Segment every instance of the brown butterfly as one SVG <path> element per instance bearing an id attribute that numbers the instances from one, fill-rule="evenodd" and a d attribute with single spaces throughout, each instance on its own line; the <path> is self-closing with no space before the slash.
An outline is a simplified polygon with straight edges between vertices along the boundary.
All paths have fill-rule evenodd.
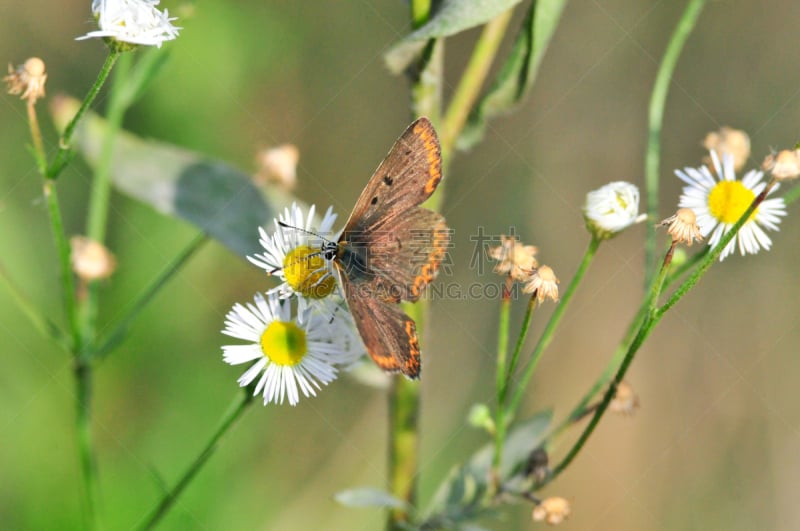
<path id="1" fill-rule="evenodd" d="M 434 279 L 449 244 L 449 230 L 440 214 L 419 206 L 435 191 L 441 179 L 441 150 L 436 132 L 428 118 L 421 118 L 411 124 L 398 139 L 372 176 L 358 199 L 338 241 L 325 244 L 322 251 L 325 258 L 332 261 L 357 328 L 369 354 L 379 367 L 388 372 L 401 372 L 412 379 L 420 376 L 420 354 L 415 322 L 400 309 L 400 301 L 417 301 L 426 286 Z"/>

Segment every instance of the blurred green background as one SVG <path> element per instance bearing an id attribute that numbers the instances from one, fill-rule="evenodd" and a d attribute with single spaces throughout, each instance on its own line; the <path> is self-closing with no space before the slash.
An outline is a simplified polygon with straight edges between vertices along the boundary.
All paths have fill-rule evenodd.
<path id="1" fill-rule="evenodd" d="M 574 513 L 563 529 L 799 529 L 800 339 L 797 205 L 792 205 L 770 252 L 725 260 L 663 321 L 641 351 L 628 377 L 643 405 L 632 419 L 608 415 L 573 466 L 543 493 L 570 498 Z M 256 150 L 285 141 L 301 148 L 298 196 L 310 202 L 334 206 L 343 220 L 369 175 L 410 119 L 407 81 L 387 73 L 381 54 L 408 30 L 407 4 L 398 0 L 347 2 L 164 2 L 184 28 L 178 40 L 163 46 L 173 56 L 149 94 L 128 115 L 125 126 L 132 131 L 200 151 L 254 172 Z M 642 184 L 647 102 L 660 57 L 685 1 L 594 1 L 569 4 L 527 104 L 512 116 L 493 121 L 485 142 L 453 163 L 443 209 L 455 234 L 453 283 L 497 283 L 468 266 L 478 225 L 492 235 L 515 230 L 567 284 L 588 241 L 579 210 L 586 192 L 615 179 Z M 170 484 L 202 446 L 237 392 L 238 369 L 221 361 L 223 319 L 230 306 L 269 286 L 262 272 L 213 242 L 160 294 L 135 325 L 131 338 L 97 370 L 94 423 L 107 528 L 128 529 L 152 508 L 159 495 L 158 475 Z M 163 529 L 377 529 L 384 520 L 380 511 L 342 508 L 330 496 L 343 488 L 385 484 L 385 394 L 345 378 L 295 407 L 253 407 L 163 522 Z M 748 130 L 753 144 L 752 168 L 771 150 L 800 141 L 800 77 L 795 50 L 800 49 L 800 4 L 790 0 L 760 2 L 710 1 L 680 60 L 667 104 L 662 158 L 662 218 L 672 214 L 681 188 L 671 169 L 700 163 L 704 133 L 728 125 Z M 5 292 L 0 292 L 0 521 L 5 529 L 67 529 L 80 527 L 80 477 L 74 434 L 74 393 L 69 356 L 39 337 Z M 484 436 L 466 426 L 465 416 L 473 402 L 491 401 L 497 300 L 436 300 L 431 329 L 423 345 L 421 500 L 426 501 L 447 470 L 484 442 Z M 603 368 L 642 298 L 642 225 L 605 244 L 542 364 L 524 406 L 529 413 L 550 406 L 563 416 Z M 4 93 L 0 107 L 0 261 L 8 273 L 51 318 L 62 321 L 55 255 L 37 173 L 28 152 L 24 104 Z M 0 2 L 0 60 L 17 64 L 36 54 L 48 64 L 48 96 L 62 92 L 83 98 L 107 53 L 101 42 L 73 40 L 92 28 L 89 0 Z M 102 293 L 102 319 L 109 324 L 194 234 L 194 229 L 120 195 L 113 196 L 108 245 L 118 255 L 119 269 Z M 59 184 L 69 234 L 82 233 L 91 174 L 80 160 L 66 171 Z M 474 31 L 447 41 L 447 70 L 452 84 L 474 42 Z M 492 529 L 534 529 L 528 504 L 508 509 L 502 522 L 483 522 Z M 553 305 L 545 305 L 533 328 L 538 332 Z M 53 135 L 43 107 L 39 110 L 52 148 Z"/>

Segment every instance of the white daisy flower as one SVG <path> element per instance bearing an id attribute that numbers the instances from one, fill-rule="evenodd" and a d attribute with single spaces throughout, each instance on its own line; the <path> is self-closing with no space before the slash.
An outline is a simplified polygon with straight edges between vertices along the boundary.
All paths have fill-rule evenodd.
<path id="1" fill-rule="evenodd" d="M 175 17 L 170 18 L 166 9 L 162 12 L 155 7 L 159 4 L 159 0 L 92 0 L 92 11 L 100 30 L 93 31 L 75 39 L 80 40 L 97 37 L 108 38 L 116 41 L 138 45 L 147 45 L 160 47 L 163 42 L 175 39 L 182 28 L 176 27 L 171 24 Z"/>
<path id="2" fill-rule="evenodd" d="M 304 311 L 307 300 L 318 302 L 331 311 L 342 302 L 338 293 L 335 275 L 331 262 L 320 253 L 325 239 L 333 240 L 337 237 L 331 231 L 337 216 L 329 207 L 317 229 L 313 226 L 315 211 L 315 205 L 310 206 L 307 217 L 295 202 L 291 207 L 286 209 L 275 222 L 275 232 L 270 236 L 263 228 L 259 228 L 260 237 L 259 241 L 265 249 L 264 253 L 248 256 L 248 260 L 255 265 L 280 278 L 282 283 L 267 293 L 276 293 L 283 299 L 297 294 L 300 299 L 300 312 Z M 328 297 L 335 293 L 336 297 Z"/>
<path id="3" fill-rule="evenodd" d="M 601 239 L 611 238 L 629 226 L 641 220 L 638 215 L 639 201 L 639 190 L 635 185 L 622 181 L 610 183 L 587 194 L 583 212 L 587 227 L 594 236 Z"/>
<path id="4" fill-rule="evenodd" d="M 675 170 L 676 176 L 686 183 L 678 206 L 692 209 L 697 216 L 697 224 L 703 237 L 707 238 L 710 246 L 715 246 L 732 227 L 766 185 L 762 180 L 764 172 L 755 170 L 748 171 L 739 182 L 736 178 L 733 158 L 725 153 L 721 163 L 717 153 L 711 150 L 710 154 L 714 170 L 713 174 L 707 166 Z M 768 250 L 772 243 L 764 228 L 777 231 L 780 218 L 786 215 L 785 203 L 782 197 L 764 200 L 727 245 L 720 256 L 720 261 L 732 253 L 737 245 L 741 255 L 755 254 L 762 248 Z M 773 192 L 779 187 L 775 186 L 769 193 Z"/>
<path id="5" fill-rule="evenodd" d="M 254 362 L 238 379 L 239 386 L 246 387 L 258 379 L 254 389 L 254 396 L 261 394 L 265 405 L 271 402 L 282 404 L 286 398 L 292 407 L 299 402 L 301 391 L 304 397 L 315 396 L 318 389 L 336 379 L 339 368 L 351 366 L 360 356 L 352 341 L 340 339 L 349 339 L 350 334 L 342 334 L 339 321 L 328 319 L 316 312 L 305 312 L 292 319 L 291 302 L 280 300 L 276 294 L 268 295 L 266 299 L 260 294 L 256 294 L 253 304 L 242 305 L 237 303 L 226 316 L 224 334 L 249 342 L 248 344 L 223 346 L 223 360 L 232 365 Z"/>

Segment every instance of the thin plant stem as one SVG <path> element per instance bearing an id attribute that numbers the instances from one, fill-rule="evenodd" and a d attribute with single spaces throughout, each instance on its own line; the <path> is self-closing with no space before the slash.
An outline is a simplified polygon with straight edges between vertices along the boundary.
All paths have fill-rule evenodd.
<path id="1" fill-rule="evenodd" d="M 77 355 L 83 348 L 79 325 L 77 317 L 77 303 L 75 295 L 75 289 L 70 260 L 71 251 L 69 243 L 66 238 L 55 181 L 46 179 L 43 185 L 43 190 L 54 240 L 58 257 L 62 295 L 66 318 L 72 339 L 72 349 Z"/>
<path id="2" fill-rule="evenodd" d="M 188 261 L 208 240 L 208 236 L 204 233 L 200 233 L 180 252 L 142 292 L 135 301 L 131 304 L 130 309 L 125 316 L 120 319 L 113 329 L 105 338 L 95 352 L 95 358 L 99 360 L 108 355 L 124 338 L 132 324 L 141 312 L 150 302 L 160 290 Z"/>
<path id="3" fill-rule="evenodd" d="M 78 111 L 66 127 L 59 140 L 59 149 L 53 162 L 47 169 L 46 173 L 46 177 L 50 179 L 56 179 L 71 158 L 71 150 L 70 143 L 78 123 L 94 101 L 96 97 L 109 75 L 117 60 L 122 52 L 115 49 L 111 48 L 103 66 L 100 71 L 97 78 L 84 99 Z"/>
<path id="4" fill-rule="evenodd" d="M 784 195 L 784 202 L 788 205 L 796 201 L 800 196 L 800 185 L 796 185 Z"/>
<path id="5" fill-rule="evenodd" d="M 665 104 L 673 74 L 682 50 L 698 19 L 706 0 L 690 0 L 670 39 L 656 77 L 651 95 L 648 116 L 648 137 L 645 158 L 645 181 L 648 224 L 645 245 L 645 286 L 649 286 L 656 269 L 657 250 L 656 229 L 652 222 L 658 218 L 659 202 L 659 173 L 662 129 Z"/>
<path id="6" fill-rule="evenodd" d="M 38 122 L 38 118 L 36 112 L 35 104 L 29 100 L 27 104 L 27 112 L 28 120 L 33 146 L 33 150 L 37 165 L 38 170 L 43 176 L 46 171 L 47 164 L 46 159 L 46 155 L 43 144 L 41 132 Z"/>
<path id="7" fill-rule="evenodd" d="M 537 301 L 536 292 L 534 292 L 529 299 L 526 311 L 515 346 L 508 368 L 504 389 L 501 399 L 505 401 L 507 394 L 513 375 L 516 370 L 522 348 L 526 339 L 535 309 Z"/>
<path id="8" fill-rule="evenodd" d="M 511 289 L 513 285 L 513 278 L 508 274 L 505 280 L 500 307 L 498 322 L 497 353 L 496 366 L 496 381 L 497 403 L 495 418 L 495 429 L 494 434 L 495 440 L 492 465 L 492 482 L 496 487 L 499 483 L 499 471 L 502 459 L 502 450 L 505 437 L 505 431 L 506 422 L 504 416 L 504 405 L 506 392 L 508 341 L 510 324 L 511 296 Z"/>
<path id="9" fill-rule="evenodd" d="M 509 9 L 485 25 L 453 94 L 442 124 L 442 150 L 446 161 L 450 159 L 450 155 L 455 144 L 480 93 L 482 87 L 502 41 L 513 14 L 513 9 Z"/>
<path id="10" fill-rule="evenodd" d="M 199 472 L 216 450 L 223 436 L 227 434 L 231 428 L 253 401 L 253 397 L 250 390 L 246 388 L 242 392 L 226 411 L 218 427 L 202 450 L 181 475 L 174 487 L 164 494 L 158 505 L 144 520 L 138 529 L 150 529 L 156 526 L 171 508 L 179 497 L 195 476 Z"/>
<path id="11" fill-rule="evenodd" d="M 9 293 L 19 309 L 42 335 L 48 337 L 68 352 L 72 352 L 72 344 L 66 334 L 54 323 L 39 312 L 25 294 L 13 283 L 4 267 L 0 263 L 0 283 L 6 286 Z"/>
<path id="12" fill-rule="evenodd" d="M 528 384 L 544 351 L 550 343 L 557 328 L 572 299 L 577 287 L 583 278 L 597 251 L 601 242 L 598 238 L 592 237 L 580 265 L 547 324 L 535 347 L 520 379 L 515 387 L 515 391 L 507 409 L 507 415 L 509 419 L 513 419 L 524 395 Z"/>
<path id="13" fill-rule="evenodd" d="M 76 425 L 77 440 L 84 483 L 84 502 L 87 526 L 88 529 L 103 529 L 99 510 L 100 498 L 91 426 L 92 369 L 88 359 L 80 356 L 75 358 L 75 376 L 77 397 L 76 406 Z"/>
<path id="14" fill-rule="evenodd" d="M 415 508 L 417 491 L 417 472 L 419 461 L 419 444 L 418 421 L 420 402 L 418 382 L 410 380 L 400 374 L 392 378 L 392 383 L 389 393 L 389 488 L 392 495 L 407 502 L 408 507 Z M 386 529 L 397 529 L 410 518 L 407 510 L 398 508 L 390 511 Z"/>

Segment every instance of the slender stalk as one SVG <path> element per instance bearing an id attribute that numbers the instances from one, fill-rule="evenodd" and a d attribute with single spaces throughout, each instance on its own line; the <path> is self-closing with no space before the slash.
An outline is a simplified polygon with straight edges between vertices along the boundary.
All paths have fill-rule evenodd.
<path id="1" fill-rule="evenodd" d="M 659 176 L 661 137 L 665 104 L 671 80 L 679 57 L 684 45 L 695 26 L 706 0 L 690 0 L 670 39 L 656 77 L 650 101 L 648 117 L 648 137 L 645 160 L 645 177 L 648 223 L 645 244 L 645 286 L 649 286 L 656 269 L 657 250 L 656 229 L 652 222 L 658 218 L 659 202 Z"/>
<path id="2" fill-rule="evenodd" d="M 169 492 L 165 493 L 158 505 L 145 519 L 143 524 L 139 525 L 139 529 L 151 529 L 162 519 L 195 476 L 199 472 L 216 450 L 222 438 L 226 434 L 252 402 L 253 398 L 248 388 L 244 389 L 224 414 L 219 426 L 202 450 L 183 473 L 177 483 Z"/>
<path id="3" fill-rule="evenodd" d="M 513 15 L 513 9 L 509 9 L 485 25 L 453 94 L 442 124 L 442 149 L 445 160 L 449 160 L 454 145 L 459 136 L 476 101 Z"/>
<path id="4" fill-rule="evenodd" d="M 522 376 L 516 386 L 514 394 L 507 410 L 508 419 L 513 419 L 524 395 L 528 384 L 544 351 L 550 343 L 557 328 L 577 288 L 593 259 L 601 242 L 598 238 L 592 237 L 582 261 L 545 328 L 536 345 Z"/>
<path id="5" fill-rule="evenodd" d="M 44 175 L 47 166 L 46 157 L 43 144 L 41 132 L 38 122 L 38 118 L 36 113 L 35 104 L 29 100 L 27 104 L 27 110 L 28 120 L 33 146 L 34 154 L 39 172 Z"/>
<path id="6" fill-rule="evenodd" d="M 99 511 L 100 499 L 91 427 L 92 370 L 88 360 L 83 357 L 76 357 L 74 370 L 77 394 L 76 409 L 77 442 L 79 451 L 85 494 L 83 498 L 87 529 L 103 529 Z"/>
<path id="7" fill-rule="evenodd" d="M 102 359 L 116 347 L 122 340 L 135 320 L 141 312 L 160 290 L 188 261 L 208 240 L 208 236 L 202 232 L 194 238 L 160 273 L 132 304 L 127 314 L 119 320 L 115 327 L 104 339 L 94 353 L 97 360 Z"/>
<path id="8" fill-rule="evenodd" d="M 494 435 L 495 440 L 492 467 L 492 482 L 496 488 L 499 483 L 499 471 L 502 460 L 502 452 L 506 429 L 504 405 L 507 386 L 507 358 L 511 303 L 511 289 L 513 285 L 513 278 L 507 274 L 505 281 L 500 307 L 498 329 L 496 371 L 496 381 L 497 403 L 495 415 L 495 428 Z"/>
<path id="9" fill-rule="evenodd" d="M 509 364 L 507 374 L 503 395 L 501 397 L 504 402 L 510 383 L 517 366 L 520 354 L 528 333 L 533 314 L 535 310 L 537 301 L 536 292 L 534 292 L 529 299 L 526 311 L 512 356 L 511 361 Z"/>
<path id="10" fill-rule="evenodd" d="M 784 197 L 784 202 L 788 205 L 800 198 L 800 185 L 796 185 L 786 193 Z"/>
<path id="11" fill-rule="evenodd" d="M 46 172 L 46 177 L 50 179 L 56 179 L 71 158 L 71 152 L 70 143 L 76 127 L 78 123 L 91 105 L 105 82 L 121 52 L 112 48 L 109 53 L 102 68 L 99 73 L 97 78 L 84 99 L 77 113 L 68 124 L 60 138 L 59 143 L 59 149 L 53 162 L 48 168 Z"/>
<path id="12" fill-rule="evenodd" d="M 77 302 L 75 296 L 75 290 L 70 260 L 71 250 L 65 234 L 55 182 L 51 180 L 44 180 L 43 190 L 48 211 L 49 218 L 58 256 L 62 295 L 66 318 L 71 334 L 73 351 L 77 354 L 82 348 L 82 341 L 77 316 Z"/>
<path id="13" fill-rule="evenodd" d="M 42 335 L 48 337 L 68 352 L 72 352 L 72 345 L 69 339 L 61 329 L 54 323 L 38 311 L 27 297 L 12 281 L 8 275 L 4 267 L 0 263 L 0 283 L 4 284 L 19 309 Z"/>
<path id="14" fill-rule="evenodd" d="M 394 496 L 407 502 L 409 507 L 415 507 L 417 492 L 417 480 L 419 460 L 419 445 L 418 422 L 420 404 L 419 383 L 399 375 L 392 378 L 392 385 L 389 392 L 389 489 Z M 402 523 L 408 521 L 409 515 L 406 510 L 397 508 L 390 511 L 387 529 L 402 529 Z"/>

